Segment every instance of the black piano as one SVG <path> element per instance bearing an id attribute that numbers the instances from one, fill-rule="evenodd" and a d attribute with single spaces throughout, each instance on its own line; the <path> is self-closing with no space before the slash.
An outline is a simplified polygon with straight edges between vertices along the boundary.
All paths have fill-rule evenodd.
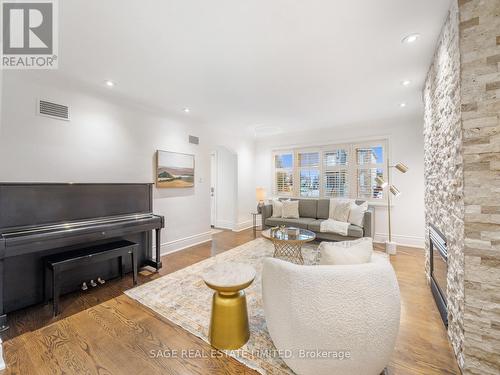
<path id="1" fill-rule="evenodd" d="M 121 240 L 127 240 L 138 244 L 138 267 L 150 266 L 158 270 L 162 267 L 160 256 L 160 233 L 164 225 L 164 217 L 152 214 L 153 184 L 67 184 L 23 183 L 0 183 L 0 331 L 7 328 L 6 313 L 42 302 L 44 293 L 43 286 L 43 259 L 47 256 Z M 105 279 L 113 278 L 119 276 L 119 267 L 117 262 L 110 261 L 95 266 L 90 269 L 77 270 L 67 277 L 62 288 L 63 293 L 77 290 L 82 281 L 93 279 L 97 275 Z M 124 267 L 126 272 L 131 271 L 131 265 L 128 260 Z M 155 230 L 155 254 L 153 254 L 152 239 Z"/>

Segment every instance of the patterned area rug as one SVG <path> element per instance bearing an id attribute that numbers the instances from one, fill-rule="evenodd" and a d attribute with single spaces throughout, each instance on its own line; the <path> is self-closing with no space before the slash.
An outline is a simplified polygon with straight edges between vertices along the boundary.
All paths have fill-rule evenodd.
<path id="1" fill-rule="evenodd" d="M 224 352 L 249 367 L 254 369 L 263 374 L 294 374 L 279 357 L 267 330 L 262 303 L 261 284 L 262 258 L 272 256 L 275 248 L 271 242 L 263 238 L 259 238 L 240 246 L 208 259 L 125 292 L 130 297 L 141 303 L 160 315 L 199 337 L 208 343 L 208 330 L 210 318 L 212 297 L 213 291 L 206 286 L 200 276 L 210 267 L 217 262 L 237 262 L 249 264 L 255 268 L 257 272 L 256 279 L 246 291 L 251 335 L 249 340 L 241 349 Z M 318 260 L 317 244 L 304 244 L 302 251 L 305 264 L 317 264 Z"/>

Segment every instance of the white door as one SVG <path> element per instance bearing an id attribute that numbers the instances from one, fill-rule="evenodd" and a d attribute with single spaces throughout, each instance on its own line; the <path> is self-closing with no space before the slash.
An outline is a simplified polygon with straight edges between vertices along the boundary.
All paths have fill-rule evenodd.
<path id="1" fill-rule="evenodd" d="M 237 178 L 238 174 L 237 165 L 237 154 L 225 147 L 221 146 L 217 146 L 215 157 L 216 166 L 215 171 L 215 177 L 216 181 L 215 188 L 215 201 L 216 205 L 215 216 L 215 227 L 221 229 L 227 229 L 232 230 L 236 227 L 237 211 L 238 204 L 237 199 Z"/>
<path id="2" fill-rule="evenodd" d="M 217 156 L 215 152 L 211 154 L 211 161 L 210 194 L 211 216 L 211 226 L 215 228 L 216 218 L 216 196 L 215 191 L 216 193 L 217 173 Z"/>

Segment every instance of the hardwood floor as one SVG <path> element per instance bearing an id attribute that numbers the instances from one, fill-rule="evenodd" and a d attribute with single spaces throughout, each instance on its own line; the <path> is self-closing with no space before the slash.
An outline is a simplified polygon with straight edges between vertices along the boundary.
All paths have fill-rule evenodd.
<path id="1" fill-rule="evenodd" d="M 1 335 L 4 342 L 4 355 L 8 368 L 0 375 L 15 374 L 23 375 L 34 374 L 249 374 L 257 374 L 230 357 L 223 357 L 203 341 L 168 321 L 162 319 L 122 293 L 132 286 L 131 275 L 123 279 L 108 281 L 106 285 L 89 291 L 67 295 L 61 298 L 61 314 L 56 318 L 52 318 L 51 306 L 35 306 L 9 315 L 10 330 Z M 387 374 L 460 374 L 458 368 L 424 274 L 423 250 L 399 247 L 398 252 L 391 260 L 396 271 L 401 291 L 402 301 L 401 326 L 395 351 L 387 370 Z M 214 235 L 212 243 L 206 243 L 163 257 L 164 268 L 158 273 L 144 271 L 140 273 L 139 283 L 144 283 L 254 239 L 252 231 L 248 230 L 237 233 L 225 231 Z M 172 359 L 166 356 L 176 352 Z"/>

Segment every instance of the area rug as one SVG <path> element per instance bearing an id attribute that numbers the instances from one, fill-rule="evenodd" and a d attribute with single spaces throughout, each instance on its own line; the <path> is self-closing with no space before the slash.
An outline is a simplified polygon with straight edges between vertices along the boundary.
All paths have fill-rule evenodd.
<path id="1" fill-rule="evenodd" d="M 200 276 L 209 268 L 217 262 L 237 262 L 249 264 L 255 268 L 257 276 L 252 285 L 246 291 L 251 335 L 249 341 L 240 349 L 233 351 L 225 351 L 226 354 L 262 374 L 294 374 L 287 366 L 278 355 L 267 330 L 262 303 L 261 286 L 262 261 L 266 257 L 272 256 L 275 248 L 271 242 L 262 237 L 213 257 L 125 292 L 130 297 L 136 300 L 161 316 L 176 324 L 202 339 L 208 343 L 208 330 L 210 318 L 212 297 L 213 291 L 206 286 Z M 302 251 L 305 264 L 313 265 L 318 263 L 318 257 L 317 244 L 304 244 Z"/>

